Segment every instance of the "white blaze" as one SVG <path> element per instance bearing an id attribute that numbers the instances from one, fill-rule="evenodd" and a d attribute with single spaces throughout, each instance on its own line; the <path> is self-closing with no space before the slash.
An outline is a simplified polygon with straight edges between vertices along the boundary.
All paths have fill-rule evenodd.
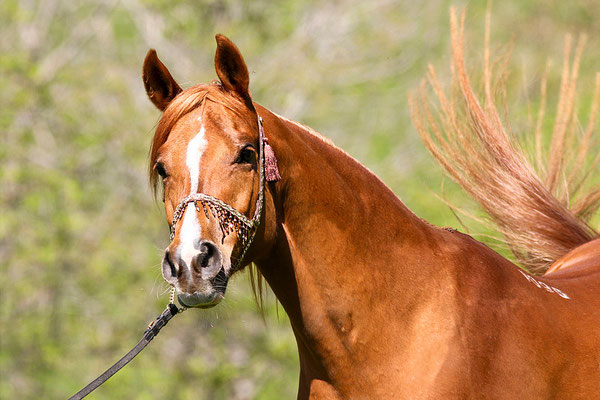
<path id="1" fill-rule="evenodd" d="M 198 251 L 195 245 L 198 243 L 201 237 L 201 230 L 194 203 L 188 203 L 186 210 L 184 214 L 179 236 L 180 243 L 177 250 L 181 259 L 185 262 L 188 268 L 191 268 L 191 261 Z M 189 194 L 194 194 L 198 192 L 199 172 L 200 161 L 207 146 L 207 141 L 205 137 L 205 129 L 202 125 L 200 130 L 192 140 L 188 144 L 186 155 L 186 164 L 188 168 L 190 177 L 190 190 Z"/>
<path id="2" fill-rule="evenodd" d="M 186 162 L 190 175 L 190 194 L 196 193 L 198 189 L 199 175 L 199 166 L 200 160 L 207 146 L 207 141 L 205 137 L 205 129 L 202 125 L 199 133 L 189 142 L 186 155 Z"/>

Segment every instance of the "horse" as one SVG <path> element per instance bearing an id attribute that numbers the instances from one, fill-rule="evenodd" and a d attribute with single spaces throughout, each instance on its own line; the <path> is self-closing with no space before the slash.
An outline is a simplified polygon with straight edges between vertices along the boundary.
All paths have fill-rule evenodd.
<path id="1" fill-rule="evenodd" d="M 553 398 L 584 399 L 597 398 L 600 391 L 600 241 L 593 236 L 584 244 L 590 248 L 566 259 L 566 267 L 544 276 L 533 276 L 482 243 L 459 231 L 435 227 L 412 213 L 390 189 L 369 170 L 314 130 L 278 115 L 253 101 L 250 93 L 248 69 L 239 49 L 226 36 L 216 35 L 215 69 L 219 80 L 182 89 L 152 49 L 144 60 L 142 77 L 148 97 L 162 113 L 151 144 L 149 174 L 155 190 L 161 192 L 172 237 L 161 262 L 163 278 L 176 289 L 178 301 L 185 307 L 210 308 L 223 301 L 229 277 L 254 263 L 287 314 L 297 343 L 300 366 L 298 399 L 326 399 Z"/>

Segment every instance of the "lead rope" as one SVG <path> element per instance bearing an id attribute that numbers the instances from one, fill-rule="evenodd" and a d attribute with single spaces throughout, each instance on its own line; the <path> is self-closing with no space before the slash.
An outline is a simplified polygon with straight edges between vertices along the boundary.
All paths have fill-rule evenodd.
<path id="1" fill-rule="evenodd" d="M 184 308 L 178 308 L 171 300 L 164 311 L 148 326 L 139 342 L 124 356 L 103 373 L 74 395 L 69 398 L 69 400 L 78 400 L 82 399 L 105 382 L 117 372 L 126 365 L 141 352 L 169 321 L 177 314 L 184 311 Z M 174 299 L 174 292 L 170 298 Z"/>

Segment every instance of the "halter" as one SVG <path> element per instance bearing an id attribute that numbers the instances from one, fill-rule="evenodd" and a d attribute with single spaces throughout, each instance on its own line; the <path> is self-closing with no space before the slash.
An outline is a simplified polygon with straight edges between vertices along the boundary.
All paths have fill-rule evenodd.
<path id="1" fill-rule="evenodd" d="M 219 225 L 223 234 L 222 243 L 226 236 L 235 231 L 238 239 L 243 247 L 243 249 L 236 263 L 232 266 L 232 270 L 236 270 L 241 263 L 246 253 L 253 241 L 260 222 L 264 201 L 264 188 L 265 176 L 267 181 L 276 181 L 280 178 L 278 173 L 276 160 L 264 134 L 262 117 L 258 116 L 259 142 L 259 190 L 254 215 L 252 219 L 250 219 L 230 205 L 215 197 L 202 193 L 191 194 L 183 199 L 176 208 L 173 217 L 170 229 L 170 241 L 173 241 L 177 222 L 182 218 L 188 204 L 193 202 L 197 212 L 200 212 L 200 205 L 206 217 L 209 218 L 209 213 L 219 221 Z M 265 152 L 269 158 L 267 164 L 274 165 L 276 174 L 269 171 L 265 174 Z"/>

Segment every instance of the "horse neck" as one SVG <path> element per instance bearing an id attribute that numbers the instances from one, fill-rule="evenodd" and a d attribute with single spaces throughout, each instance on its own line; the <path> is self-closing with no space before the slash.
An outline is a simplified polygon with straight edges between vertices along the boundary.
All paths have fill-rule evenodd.
<path id="1" fill-rule="evenodd" d="M 434 247 L 432 231 L 437 230 L 414 215 L 383 182 L 347 154 L 303 127 L 272 114 L 263 108 L 258 108 L 265 121 L 265 132 L 276 153 L 283 178 L 276 186 L 274 197 L 278 207 L 278 238 L 271 255 L 259 263 L 259 268 L 288 314 L 296 333 L 332 313 L 344 319 L 350 311 L 354 322 L 363 317 L 356 301 L 374 304 L 392 303 L 396 313 L 401 312 L 401 302 L 409 303 L 413 293 L 408 286 L 414 286 L 417 280 L 428 276 L 428 271 L 416 261 L 427 248 Z M 412 279 L 403 279 L 400 275 L 415 275 Z"/>

